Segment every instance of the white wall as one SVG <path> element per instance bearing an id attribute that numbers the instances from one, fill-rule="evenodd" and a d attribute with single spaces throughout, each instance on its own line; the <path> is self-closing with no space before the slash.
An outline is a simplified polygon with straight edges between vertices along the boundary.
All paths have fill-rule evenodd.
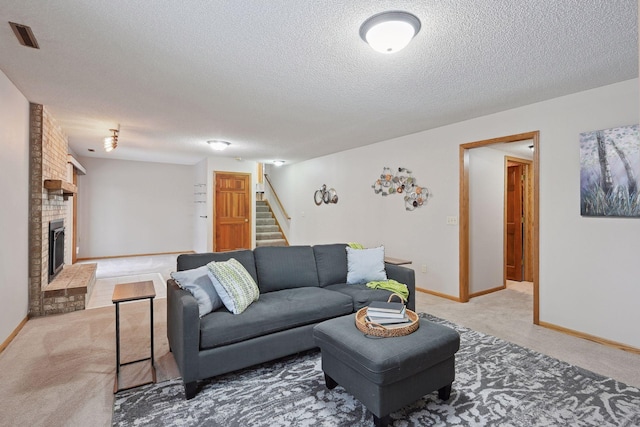
<path id="1" fill-rule="evenodd" d="M 640 337 L 636 325 L 640 324 L 640 312 L 637 308 L 640 292 L 634 267 L 640 250 L 640 219 L 581 218 L 579 201 L 579 157 L 578 140 L 580 132 L 638 123 L 638 78 L 623 82 L 351 150 L 279 168 L 271 168 L 269 173 L 286 208 L 292 216 L 288 237 L 291 244 L 311 244 L 336 241 L 359 241 L 367 245 L 384 244 L 389 255 L 413 260 L 417 286 L 458 297 L 458 228 L 444 224 L 447 215 L 458 215 L 459 179 L 459 144 L 536 130 L 540 130 L 540 320 L 640 348 Z M 430 187 L 433 196 L 426 205 L 412 212 L 405 211 L 399 196 L 380 197 L 370 187 L 384 166 L 412 168 L 419 185 Z M 315 206 L 312 193 L 324 183 L 336 189 L 341 201 L 336 205 Z M 423 264 L 427 266 L 427 274 L 419 271 Z"/>
<path id="2" fill-rule="evenodd" d="M 212 219 L 212 212 L 208 206 L 208 171 L 207 167 L 208 161 L 205 159 L 193 166 L 194 178 L 194 193 L 196 193 L 194 199 L 194 210 L 193 221 L 194 225 L 193 244 L 193 250 L 196 252 L 206 252 L 208 247 L 208 229 Z"/>
<path id="3" fill-rule="evenodd" d="M 193 166 L 80 157 L 79 161 L 85 168 L 88 174 L 78 177 L 78 234 L 79 258 L 88 258 L 170 252 L 191 251 L 193 246 L 194 220 L 194 173 Z"/>
<path id="4" fill-rule="evenodd" d="M 2 150 L 0 157 L 0 197 L 3 206 L 0 212 L 0 343 L 4 342 L 26 317 L 28 313 L 28 263 L 29 175 L 29 104 L 27 100 L 4 74 L 0 70 L 0 146 Z"/>
<path id="5" fill-rule="evenodd" d="M 481 147 L 469 150 L 469 239 L 470 261 L 469 290 L 471 294 L 503 286 L 503 274 L 504 194 L 504 161 L 505 153 L 488 147 Z"/>
<path id="6" fill-rule="evenodd" d="M 73 249 L 74 235 L 73 237 L 74 229 L 72 225 L 74 222 L 74 218 L 73 199 L 67 199 L 70 201 L 64 204 L 66 209 L 65 220 L 65 240 L 64 263 L 68 265 L 72 264 L 74 247 Z M 66 178 L 67 182 L 73 183 L 73 172 L 74 166 L 70 163 L 66 163 L 67 171 Z"/>
<path id="7" fill-rule="evenodd" d="M 257 166 L 255 162 L 213 157 L 207 158 L 194 165 L 180 165 L 80 157 L 79 161 L 87 171 L 86 175 L 78 177 L 78 232 L 79 258 L 91 258 L 109 256 L 191 251 L 202 252 L 211 251 L 213 247 L 213 207 L 214 171 L 251 173 L 251 189 L 255 186 Z M 252 189 L 252 209 L 255 213 L 255 195 Z M 252 232 L 252 245 L 255 245 L 255 228 Z"/>

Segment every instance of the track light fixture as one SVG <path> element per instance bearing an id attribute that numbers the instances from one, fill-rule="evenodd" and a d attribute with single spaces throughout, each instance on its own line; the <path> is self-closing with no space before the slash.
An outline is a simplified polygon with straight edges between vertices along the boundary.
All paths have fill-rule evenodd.
<path id="1" fill-rule="evenodd" d="M 119 125 L 117 129 L 109 129 L 109 131 L 113 134 L 110 136 L 105 138 L 104 141 L 104 148 L 106 152 L 110 152 L 116 148 L 117 147 L 119 132 Z"/>

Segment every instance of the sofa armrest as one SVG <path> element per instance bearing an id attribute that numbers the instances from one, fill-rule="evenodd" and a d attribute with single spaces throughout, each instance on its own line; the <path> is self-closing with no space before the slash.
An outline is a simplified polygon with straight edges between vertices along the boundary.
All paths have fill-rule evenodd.
<path id="1" fill-rule="evenodd" d="M 167 335 L 170 348 L 173 354 L 185 384 L 197 380 L 199 367 L 198 359 L 199 347 L 199 338 L 200 322 L 197 302 L 193 296 L 189 292 L 178 287 L 173 279 L 167 280 Z"/>
<path id="2" fill-rule="evenodd" d="M 408 287 L 409 291 L 409 297 L 407 303 L 407 308 L 415 312 L 415 274 L 414 270 L 409 268 L 389 263 L 385 263 L 385 267 L 388 279 L 392 279 L 404 284 Z"/>

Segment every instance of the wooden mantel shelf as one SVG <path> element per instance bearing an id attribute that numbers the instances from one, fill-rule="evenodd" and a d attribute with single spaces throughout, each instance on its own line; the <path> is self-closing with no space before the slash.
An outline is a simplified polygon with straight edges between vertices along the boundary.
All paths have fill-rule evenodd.
<path id="1" fill-rule="evenodd" d="M 70 196 L 76 195 L 77 191 L 77 186 L 71 183 L 61 180 L 44 180 L 44 188 L 50 191 L 61 191 L 62 194 L 65 200 Z"/>

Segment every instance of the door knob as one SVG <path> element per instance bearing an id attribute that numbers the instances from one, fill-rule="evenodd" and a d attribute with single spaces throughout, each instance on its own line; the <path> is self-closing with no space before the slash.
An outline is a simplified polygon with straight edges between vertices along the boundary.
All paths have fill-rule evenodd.
<path id="1" fill-rule="evenodd" d="M 246 222 L 248 222 L 248 219 L 246 218 L 243 220 Z"/>

